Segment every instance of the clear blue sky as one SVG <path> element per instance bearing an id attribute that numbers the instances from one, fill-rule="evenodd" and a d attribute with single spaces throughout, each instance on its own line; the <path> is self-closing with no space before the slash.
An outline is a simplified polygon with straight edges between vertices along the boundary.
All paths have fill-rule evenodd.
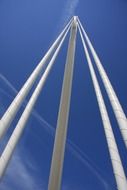
<path id="1" fill-rule="evenodd" d="M 127 116 L 127 74 L 127 7 L 127 0 L 52 0 L 13 0 L 9 1 L 5 0 L 1 0 L 0 3 L 0 114 L 1 116 L 16 94 L 15 89 L 19 90 L 26 80 L 58 35 L 70 18 L 74 15 L 78 15 L 102 61 L 103 65 L 106 70 L 119 98 L 124 110 Z M 116 190 L 116 187 L 102 124 L 94 91 L 87 64 L 80 39 L 78 34 L 77 40 L 73 86 L 68 135 L 68 141 L 66 149 L 62 186 L 62 190 Z M 20 142 L 13 156 L 6 173 L 0 186 L 0 190 L 47 190 L 48 178 L 52 153 L 54 136 L 57 118 L 63 75 L 67 49 L 68 37 L 57 59 L 55 64 L 35 107 L 35 111 L 30 118 Z M 122 159 L 127 172 L 126 162 L 127 154 L 113 113 L 108 99 L 98 73 L 97 74 L 99 79 L 111 120 L 112 124 L 119 146 Z M 11 127 L 6 137 L 0 147 L 2 149 L 17 121 L 23 109 L 23 106 Z"/>

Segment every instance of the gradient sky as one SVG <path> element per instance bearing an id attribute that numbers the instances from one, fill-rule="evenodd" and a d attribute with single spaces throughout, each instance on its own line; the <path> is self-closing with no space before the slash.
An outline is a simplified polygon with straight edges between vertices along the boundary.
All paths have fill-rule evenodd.
<path id="1" fill-rule="evenodd" d="M 63 28 L 70 18 L 74 15 L 78 15 L 90 38 L 99 56 L 116 92 L 127 116 L 127 83 L 126 81 L 127 61 L 127 0 L 39 0 L 1 0 L 0 3 L 0 115 L 2 115 L 26 80 Z M 79 35 L 78 33 L 77 39 L 74 76 L 73 84 L 71 105 L 69 121 L 68 140 L 66 148 L 62 186 L 62 190 L 116 190 L 115 180 L 113 174 L 101 119 L 88 67 Z M 0 190 L 47 190 L 48 179 L 56 124 L 64 69 L 66 57 L 68 37 L 65 42 L 41 94 L 35 106 L 35 110 L 29 120 L 21 140 L 18 145 L 3 179 L 0 185 Z M 98 77 L 109 113 L 114 132 L 116 136 L 125 169 L 127 176 L 127 166 L 126 162 L 127 154 L 112 110 L 107 96 L 97 71 L 96 72 Z M 0 146 L 0 152 L 5 145 L 24 108 L 25 102 Z"/>

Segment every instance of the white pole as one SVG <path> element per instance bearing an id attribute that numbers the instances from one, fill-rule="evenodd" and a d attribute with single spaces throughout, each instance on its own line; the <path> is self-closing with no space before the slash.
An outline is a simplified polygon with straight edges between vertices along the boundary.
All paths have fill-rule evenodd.
<path id="1" fill-rule="evenodd" d="M 19 120 L 17 125 L 8 142 L 1 156 L 0 161 L 0 179 L 1 179 L 5 171 L 10 160 L 14 150 L 20 138 L 25 127 L 25 125 L 31 113 L 34 106 L 41 91 L 44 85 L 49 74 L 57 56 L 63 43 L 68 32 L 70 28 L 71 27 L 69 27 L 66 32 L 59 45 L 52 58 L 45 71 L 38 84 L 29 101 L 22 115 Z"/>
<path id="2" fill-rule="evenodd" d="M 69 43 L 68 50 L 67 58 L 65 68 L 63 83 L 61 97 L 59 110 L 58 117 L 56 132 L 54 146 L 52 160 L 51 166 L 49 179 L 48 190 L 60 190 L 61 182 L 63 167 L 64 157 L 65 147 L 67 135 L 68 121 L 70 104 L 71 94 L 72 83 L 73 77 L 74 60 L 75 52 L 76 41 L 77 25 L 77 20 L 75 16 L 72 25 Z"/>
<path id="3" fill-rule="evenodd" d="M 99 84 L 97 80 L 97 79 L 92 63 L 89 53 L 84 40 L 83 37 L 80 27 L 78 27 L 80 32 L 80 34 L 82 41 L 84 49 L 88 64 L 92 80 L 96 95 L 96 96 L 98 103 L 104 128 L 104 130 L 109 151 L 111 160 L 114 173 L 117 185 L 118 190 L 126 190 L 127 188 L 127 184 L 126 177 L 124 171 L 124 167 L 123 169 L 122 163 L 117 146 L 113 132 L 112 128 L 107 111 L 103 98 Z"/>
<path id="4" fill-rule="evenodd" d="M 92 43 L 91 43 L 89 38 L 88 37 L 88 36 L 85 31 L 80 21 L 79 22 L 80 25 L 86 40 L 92 54 L 95 61 L 96 65 L 98 69 L 104 85 L 110 101 L 116 118 L 122 135 L 124 142 L 126 146 L 127 149 L 127 123 L 126 116 L 119 101 L 117 96 L 115 92 L 107 75 L 101 63 L 99 58 L 92 45 Z"/>
<path id="5" fill-rule="evenodd" d="M 45 55 L 41 61 L 37 66 L 26 82 L 21 89 L 9 107 L 3 116 L 0 121 L 0 140 L 3 137 L 10 125 L 18 111 L 29 92 L 42 69 L 47 62 L 51 56 L 55 49 L 58 45 L 61 39 L 65 33 L 67 29 L 72 21 L 72 19 L 66 26 L 64 29 L 53 44 Z"/>

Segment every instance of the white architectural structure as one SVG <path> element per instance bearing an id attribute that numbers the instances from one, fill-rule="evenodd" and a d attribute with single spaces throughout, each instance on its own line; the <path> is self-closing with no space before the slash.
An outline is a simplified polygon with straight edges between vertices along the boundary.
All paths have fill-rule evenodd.
<path id="1" fill-rule="evenodd" d="M 53 154 L 51 167 L 48 190 L 60 190 L 61 183 L 61 179 L 63 167 L 64 156 L 65 148 L 67 133 L 68 121 L 70 104 L 71 92 L 73 75 L 74 61 L 75 50 L 76 42 L 77 24 L 77 20 L 75 16 L 74 19 L 72 23 L 70 38 L 69 42 L 67 58 L 65 67 L 65 71 L 64 75 L 62 91 L 61 96 L 60 106 L 58 116 L 57 126 L 56 130 L 56 134 L 55 138 Z"/>
<path id="2" fill-rule="evenodd" d="M 86 40 L 92 54 L 94 59 L 99 72 L 103 82 L 105 88 L 112 106 L 113 110 L 119 126 L 121 133 L 123 137 L 124 142 L 126 146 L 127 149 L 127 121 L 126 116 L 119 101 L 117 96 L 115 92 L 107 75 L 104 69 L 98 56 L 93 47 L 91 42 L 80 21 L 79 22 L 79 23 L 81 27 Z"/>
<path id="3" fill-rule="evenodd" d="M 92 64 L 92 63 L 88 50 L 84 40 L 83 37 L 80 27 L 79 26 L 79 30 L 81 37 L 84 49 L 88 64 L 92 80 L 96 95 L 96 96 L 100 111 L 105 133 L 106 139 L 108 146 L 109 151 L 112 165 L 116 181 L 118 189 L 119 190 L 125 190 L 127 187 L 127 182 L 125 173 L 123 167 L 121 159 L 119 153 L 118 149 L 113 132 L 112 128 L 107 111 L 104 101 L 99 84 L 93 67 Z"/>
<path id="4" fill-rule="evenodd" d="M 87 47 L 88 46 L 92 54 L 95 61 L 97 67 L 99 71 L 103 82 L 109 98 L 122 134 L 126 146 L 127 148 L 127 121 L 124 112 L 115 92 L 99 59 L 78 17 L 74 16 L 64 29 L 62 32 L 48 51 L 42 60 L 35 69 L 24 85 L 19 92 L 3 116 L 0 121 L 0 138 L 2 138 L 5 133 L 16 115 L 23 102 L 42 70 L 44 65 L 49 62 L 41 78 L 19 120 L 4 150 L 0 158 L 0 178 L 1 180 L 10 161 L 16 146 L 20 139 L 27 122 L 34 106 L 36 102 L 50 72 L 54 64 L 56 58 L 67 35 L 70 29 L 71 29 L 66 62 L 62 89 L 57 123 L 55 139 L 49 179 L 48 190 L 60 190 L 61 188 L 62 173 L 63 169 L 65 149 L 67 136 L 68 122 L 70 105 L 71 97 L 71 93 L 73 77 L 74 61 L 75 56 L 76 42 L 77 28 L 79 31 L 83 45 L 91 76 L 100 112 L 104 129 L 110 157 L 112 165 L 114 176 L 116 180 L 117 190 L 127 190 L 127 182 L 125 172 L 122 163 L 117 145 L 108 114 L 106 107 L 99 84 L 92 63 Z"/>
<path id="5" fill-rule="evenodd" d="M 30 76 L 21 89 L 9 107 L 3 116 L 0 121 L 0 139 L 2 138 L 10 125 L 16 115 L 22 104 L 24 100 L 28 94 L 34 83 L 37 78 L 41 72 L 43 68 L 50 58 L 52 54 L 53 54 L 55 49 L 58 45 L 64 34 L 66 30 L 72 21 L 73 20 L 71 20 L 64 29 L 58 37 L 51 47 L 40 62 Z"/>
<path id="6" fill-rule="evenodd" d="M 0 178 L 2 177 L 8 164 L 9 160 L 10 160 L 14 150 L 18 142 L 25 127 L 25 125 L 32 111 L 33 107 L 34 106 L 39 95 L 43 87 L 50 72 L 56 58 L 64 41 L 66 36 L 68 32 L 70 27 L 69 27 L 66 32 L 60 43 L 53 56 L 45 71 L 40 80 L 37 86 L 28 103 L 21 117 L 10 138 L 0 158 Z"/>

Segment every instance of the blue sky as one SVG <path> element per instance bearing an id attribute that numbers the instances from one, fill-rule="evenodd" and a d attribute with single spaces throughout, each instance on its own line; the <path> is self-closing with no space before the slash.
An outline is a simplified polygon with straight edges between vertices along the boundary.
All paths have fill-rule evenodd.
<path id="1" fill-rule="evenodd" d="M 0 93 L 0 114 L 2 115 L 7 107 L 23 84 L 56 38 L 64 26 L 73 15 L 78 15 L 102 61 L 103 65 L 106 70 L 127 116 L 127 105 L 126 101 L 127 93 L 126 81 L 127 59 L 127 40 L 126 36 L 127 32 L 127 0 L 65 0 L 61 1 L 57 0 L 52 1 L 48 0 L 10 0 L 12 1 L 2 0 L 0 3 Z M 113 175 L 103 128 L 91 79 L 80 39 L 78 33 L 77 40 L 74 76 L 72 94 L 71 108 L 70 112 L 68 136 L 68 141 L 66 150 L 64 168 L 62 186 L 62 190 L 68 190 L 72 189 L 77 190 L 103 190 L 116 190 L 115 180 Z M 46 190 L 47 188 L 50 165 L 53 146 L 54 135 L 57 118 L 61 89 L 67 49 L 68 37 L 59 55 L 42 92 L 36 104 L 34 112 L 29 120 L 21 140 L 18 145 L 11 162 L 0 186 L 1 190 L 35 190 Z M 127 174 L 126 161 L 127 154 L 112 110 L 100 78 L 97 71 L 98 80 L 99 79 L 109 113 L 115 135 L 116 135 L 121 155 Z M 0 146 L 2 150 L 18 119 L 24 107 L 22 107 L 3 141 Z"/>

